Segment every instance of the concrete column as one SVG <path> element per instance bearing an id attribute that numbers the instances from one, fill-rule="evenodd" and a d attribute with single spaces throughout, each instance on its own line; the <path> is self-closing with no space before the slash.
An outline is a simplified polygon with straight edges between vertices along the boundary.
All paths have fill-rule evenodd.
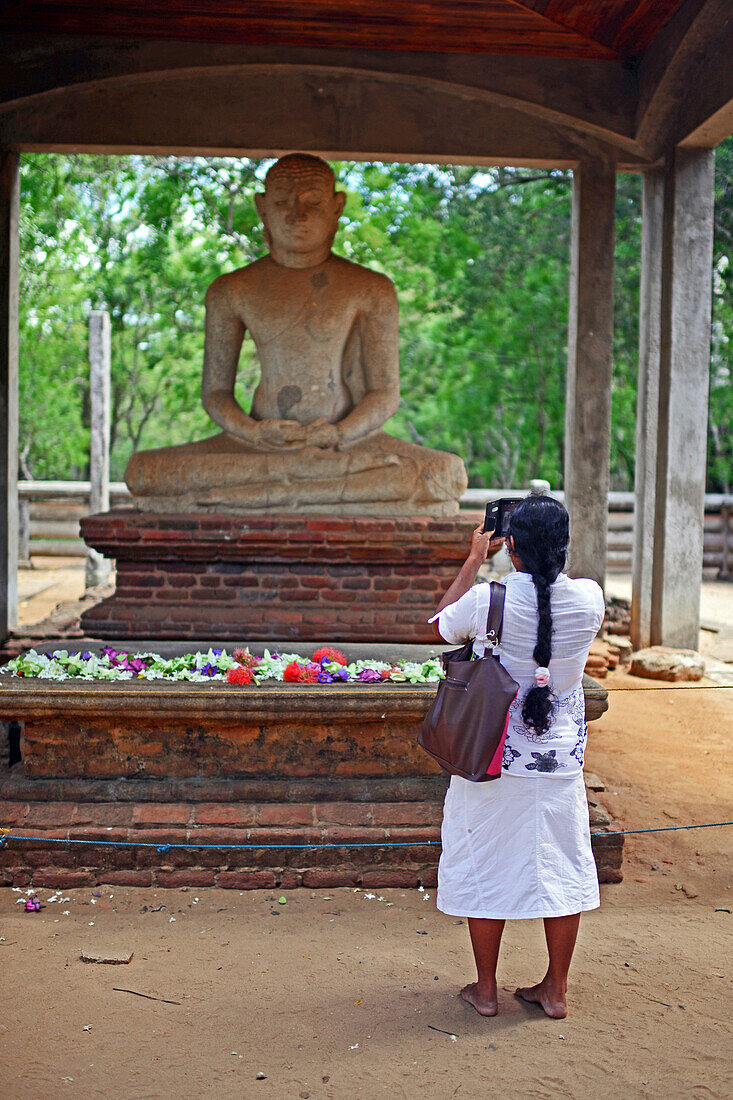
<path id="1" fill-rule="evenodd" d="M 90 511 L 92 514 L 109 511 L 110 391 L 111 339 L 109 314 L 105 311 L 91 311 L 89 318 L 90 405 L 91 421 L 90 446 Z M 88 548 L 85 570 L 85 583 L 87 588 L 96 586 L 105 582 L 110 574 L 111 563 L 96 550 Z"/>
<path id="2" fill-rule="evenodd" d="M 613 326 L 613 286 L 615 207 L 615 174 L 612 166 L 596 161 L 583 163 L 574 171 L 572 201 L 571 256 L 565 438 L 565 499 L 571 522 L 569 573 L 575 577 L 591 577 L 603 585 L 605 577 L 607 532 L 607 497 L 609 486 L 612 354 Z"/>
<path id="3" fill-rule="evenodd" d="M 31 566 L 30 557 L 30 500 L 18 497 L 18 565 L 27 568 Z"/>
<path id="4" fill-rule="evenodd" d="M 17 489 L 18 440 L 18 289 L 19 159 L 17 154 L 0 150 L 0 640 L 4 641 L 17 622 L 17 565 L 18 543 Z"/>
<path id="5" fill-rule="evenodd" d="M 654 170 L 644 174 L 642 194 L 642 221 L 639 350 L 635 463 L 635 494 L 632 575 L 631 640 L 635 650 L 651 645 L 651 618 L 658 422 L 662 286 L 662 254 L 664 199 L 666 174 L 664 170 Z"/>
<path id="6" fill-rule="evenodd" d="M 650 643 L 692 648 L 698 648 L 700 585 L 702 571 L 710 348 L 714 190 L 714 150 L 676 149 L 664 173 L 660 303 L 658 431 L 654 493 L 654 531 L 652 565 Z"/>

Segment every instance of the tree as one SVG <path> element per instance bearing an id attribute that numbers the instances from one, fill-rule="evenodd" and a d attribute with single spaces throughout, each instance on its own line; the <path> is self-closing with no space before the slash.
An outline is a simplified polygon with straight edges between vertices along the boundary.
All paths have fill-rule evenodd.
<path id="1" fill-rule="evenodd" d="M 253 200 L 269 162 L 249 159 L 30 155 L 22 157 L 21 278 L 21 474 L 36 477 L 80 477 L 86 469 L 87 314 L 90 308 L 108 309 L 112 320 L 112 476 L 119 479 L 133 450 L 199 438 L 214 428 L 200 405 L 204 290 L 217 275 L 263 255 L 265 247 Z M 473 485 L 520 486 L 536 476 L 562 486 L 571 178 L 568 172 L 349 162 L 335 166 L 347 193 L 345 214 L 335 242 L 335 251 L 392 276 L 400 299 L 402 403 L 387 430 L 427 445 L 461 453 Z M 612 488 L 633 488 L 641 210 L 639 176 L 621 175 L 618 180 L 611 467 Z M 710 425 L 709 488 L 730 491 L 733 450 L 729 349 L 733 324 L 730 255 L 733 232 L 733 138 L 718 149 Z M 259 375 L 254 346 L 245 340 L 236 391 L 246 407 Z"/>

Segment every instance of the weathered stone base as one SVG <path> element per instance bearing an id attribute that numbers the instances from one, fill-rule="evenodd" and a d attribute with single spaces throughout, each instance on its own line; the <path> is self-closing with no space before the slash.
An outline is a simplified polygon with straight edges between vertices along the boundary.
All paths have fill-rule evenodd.
<path id="1" fill-rule="evenodd" d="M 22 755 L 25 775 L 30 778 L 177 779 L 200 777 L 235 779 L 327 778 L 336 781 L 351 777 L 427 777 L 440 773 L 439 766 L 417 745 L 417 732 L 436 691 L 432 685 L 307 685 L 273 683 L 237 688 L 224 683 L 185 684 L 156 681 L 80 682 L 73 679 L 58 683 L 32 679 L 13 679 L 0 685 L 0 717 L 23 720 Z M 607 709 L 606 691 L 589 679 L 585 685 L 586 718 L 591 722 Z"/>
<path id="2" fill-rule="evenodd" d="M 0 826 L 38 840 L 10 841 L 0 849 L 0 883 L 70 887 L 103 882 L 133 885 L 263 887 L 364 885 L 370 887 L 429 885 L 435 882 L 439 848 L 422 842 L 439 840 L 445 776 L 416 743 L 416 732 L 435 691 L 428 685 L 264 685 L 239 689 L 225 684 L 180 684 L 159 682 L 50 682 L 14 678 L 0 682 L 0 715 L 23 721 L 22 762 L 0 779 Z M 602 882 L 619 881 L 623 837 L 596 837 L 593 842 Z M 607 691 L 585 679 L 586 716 L 591 722 L 607 708 Z M 131 847 L 49 844 L 53 839 L 133 842 Z M 608 829 L 610 820 L 600 807 L 591 807 L 591 825 Z M 318 849 L 271 849 L 272 844 L 335 845 Z M 158 850 L 158 846 L 194 843 L 212 848 Z M 255 845 L 238 851 L 216 845 Z"/>
<path id="3" fill-rule="evenodd" d="M 289 515 L 156 515 L 123 508 L 82 519 L 81 534 L 91 547 L 117 561 L 116 594 L 82 614 L 82 629 L 92 637 L 136 639 L 206 639 L 297 640 L 431 642 L 434 636 L 426 621 L 465 558 L 469 537 L 478 517 L 466 514 L 450 519 L 438 520 L 421 517 L 406 519 Z"/>
<path id="4" fill-rule="evenodd" d="M 4 782 L 0 822 L 14 833 L 40 839 L 9 842 L 0 849 L 0 885 L 70 888 L 103 883 L 134 886 L 215 886 L 239 889 L 356 886 L 372 887 L 435 886 L 440 848 L 420 843 L 439 840 L 444 780 L 438 779 L 433 791 L 422 790 L 419 780 L 413 793 L 430 797 L 398 801 L 176 802 L 142 801 L 121 802 L 37 800 L 31 802 L 6 800 L 14 780 Z M 595 836 L 593 846 L 600 882 L 620 882 L 623 837 Z M 336 847 L 317 849 L 222 849 L 217 844 L 332 844 Z M 133 842 L 131 847 L 49 844 L 46 838 Z M 608 816 L 591 806 L 591 829 L 610 828 Z M 158 851 L 158 846 L 189 843 L 214 845 L 207 849 Z M 38 793 L 52 796 L 48 780 Z M 359 843 L 383 845 L 371 848 L 349 847 Z M 94 781 L 87 781 L 87 793 L 91 795 Z M 390 841 L 409 845 L 391 848 Z M 149 793 L 160 793 L 156 784 Z M 405 782 L 401 793 L 409 793 Z"/>

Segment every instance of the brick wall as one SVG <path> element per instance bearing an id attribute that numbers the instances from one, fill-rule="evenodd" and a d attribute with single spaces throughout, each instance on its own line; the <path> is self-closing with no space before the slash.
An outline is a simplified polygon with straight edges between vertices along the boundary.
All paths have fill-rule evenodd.
<path id="1" fill-rule="evenodd" d="M 70 888 L 104 883 L 134 886 L 217 886 L 237 889 L 353 886 L 376 887 L 436 886 L 439 849 L 419 842 L 440 840 L 441 802 L 346 803 L 148 803 L 2 802 L 3 823 L 16 835 L 28 835 L 32 840 L 7 842 L 0 850 L 0 885 Z M 600 882 L 620 882 L 623 836 L 593 837 L 593 846 Z M 311 844 L 334 845 L 318 849 L 257 848 L 228 850 L 215 845 Z M 131 847 L 49 844 L 52 839 L 131 841 Z M 592 830 L 614 827 L 608 816 L 591 807 Z M 187 843 L 211 845 L 201 849 L 157 849 L 161 846 Z M 361 843 L 379 845 L 362 849 L 350 845 Z M 391 841 L 405 846 L 389 848 Z"/>
<path id="2" fill-rule="evenodd" d="M 154 516 L 123 508 L 82 520 L 82 534 L 89 545 L 117 561 L 117 587 L 114 596 L 84 613 L 81 626 L 90 634 L 107 638 L 217 638 L 221 639 L 431 642 L 434 636 L 426 621 L 464 559 L 476 517 L 458 517 L 454 520 L 335 518 L 307 516 Z"/>

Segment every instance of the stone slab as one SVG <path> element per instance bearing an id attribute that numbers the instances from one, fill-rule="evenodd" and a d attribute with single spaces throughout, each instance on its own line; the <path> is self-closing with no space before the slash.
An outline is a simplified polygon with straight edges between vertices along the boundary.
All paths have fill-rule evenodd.
<path id="1" fill-rule="evenodd" d="M 115 595 L 83 613 L 81 627 L 88 635 L 110 639 L 200 639 L 204 638 L 301 641 L 326 637 L 331 644 L 350 641 L 430 644 L 435 638 L 427 621 L 464 560 L 478 514 L 465 513 L 451 520 L 422 517 L 403 519 L 293 515 L 157 515 L 121 508 L 82 519 L 81 534 L 89 546 L 117 562 Z"/>
<path id="2" fill-rule="evenodd" d="M 417 745 L 416 734 L 436 690 L 432 685 L 294 685 L 274 682 L 239 689 L 223 683 L 201 684 L 134 681 L 108 682 L 50 681 L 10 678 L 0 681 L 0 718 L 23 720 L 22 756 L 24 773 L 27 778 L 156 779 L 203 777 L 227 779 L 388 778 L 440 775 L 438 765 Z M 585 677 L 586 715 L 591 722 L 607 708 L 607 692 Z"/>
<path id="3" fill-rule="evenodd" d="M 88 948 L 84 948 L 81 952 L 80 958 L 82 962 L 92 964 L 125 965 L 131 962 L 134 951 L 101 951 Z"/>
<path id="4" fill-rule="evenodd" d="M 629 671 L 632 675 L 666 681 L 696 681 L 701 679 L 705 673 L 705 658 L 695 650 L 677 649 L 661 646 L 652 646 L 638 651 L 633 654 Z"/>

